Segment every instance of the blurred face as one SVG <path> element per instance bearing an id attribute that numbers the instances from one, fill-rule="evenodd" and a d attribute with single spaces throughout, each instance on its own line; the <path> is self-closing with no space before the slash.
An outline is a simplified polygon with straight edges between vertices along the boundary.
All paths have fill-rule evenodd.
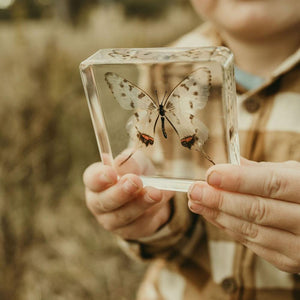
<path id="1" fill-rule="evenodd" d="M 238 35 L 242 35 L 255 38 L 262 38 L 268 35 L 274 35 L 289 30 L 300 30 L 300 0 L 191 0 L 192 3 L 197 13 L 205 19 L 209 20 L 221 29 Z"/>

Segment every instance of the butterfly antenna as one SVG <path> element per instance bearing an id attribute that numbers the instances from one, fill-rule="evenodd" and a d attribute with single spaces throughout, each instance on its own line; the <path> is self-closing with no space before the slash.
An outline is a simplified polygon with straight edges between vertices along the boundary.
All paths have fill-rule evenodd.
<path id="1" fill-rule="evenodd" d="M 158 92 L 156 88 L 155 90 L 155 94 L 158 105 L 159 103 Z"/>
<path id="2" fill-rule="evenodd" d="M 164 96 L 162 102 L 162 104 L 166 104 L 164 102 L 167 98 L 166 99 L 167 93 L 167 91 L 165 91 Z"/>

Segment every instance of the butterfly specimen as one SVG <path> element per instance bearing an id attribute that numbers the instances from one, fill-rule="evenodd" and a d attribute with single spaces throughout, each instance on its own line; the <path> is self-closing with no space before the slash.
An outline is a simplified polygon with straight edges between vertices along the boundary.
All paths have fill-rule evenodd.
<path id="1" fill-rule="evenodd" d="M 207 104 L 211 83 L 211 73 L 209 69 L 202 66 L 184 78 L 173 88 L 169 94 L 165 93 L 163 98 L 160 102 L 156 93 L 156 101 L 146 92 L 135 84 L 115 73 L 109 72 L 105 73 L 105 79 L 114 97 L 123 109 L 135 111 L 129 121 L 130 127 L 129 132 L 132 137 L 136 137 L 141 144 L 147 147 L 153 145 L 155 141 L 155 135 L 160 119 L 160 126 L 164 139 L 168 138 L 166 127 L 167 122 L 170 125 L 178 136 L 183 147 L 201 152 L 206 159 L 215 164 L 211 158 L 204 152 L 203 146 L 208 138 L 208 129 L 200 119 L 199 113 Z M 129 155 L 121 164 L 125 163 L 133 154 Z"/>

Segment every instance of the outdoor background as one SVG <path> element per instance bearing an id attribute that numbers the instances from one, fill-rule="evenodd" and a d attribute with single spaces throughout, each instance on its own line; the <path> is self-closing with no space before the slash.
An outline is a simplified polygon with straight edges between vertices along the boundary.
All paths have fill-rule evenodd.
<path id="1" fill-rule="evenodd" d="M 100 228 L 85 206 L 82 173 L 89 164 L 100 159 L 97 148 L 78 69 L 80 62 L 101 48 L 126 47 L 147 47 L 162 46 L 195 27 L 199 22 L 186 0 L 101 0 L 0 0 L 0 229 L 0 300 L 79 300 L 85 299 L 116 300 L 132 300 L 144 272 L 145 264 L 131 260 L 119 250 L 113 237 Z"/>

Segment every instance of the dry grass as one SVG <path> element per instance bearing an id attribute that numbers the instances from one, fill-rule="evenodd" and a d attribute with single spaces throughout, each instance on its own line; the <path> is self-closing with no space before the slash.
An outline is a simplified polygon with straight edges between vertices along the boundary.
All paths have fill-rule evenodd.
<path id="1" fill-rule="evenodd" d="M 81 61 L 99 48 L 112 47 L 139 47 L 163 45 L 194 26 L 197 22 L 191 12 L 174 9 L 161 20 L 144 22 L 124 19 L 117 7 L 96 10 L 93 14 L 90 23 L 83 28 L 75 30 L 55 21 L 32 22 L 9 24 L 0 24 L 0 125 L 0 153 L 1 157 L 0 168 L 0 300 L 31 300 L 76 299 L 126 300 L 134 298 L 135 291 L 144 271 L 144 265 L 133 261 L 123 254 L 117 247 L 113 237 L 100 228 L 85 207 L 81 177 L 84 168 L 92 162 L 98 160 L 98 153 L 78 71 L 78 66 Z M 181 24 L 177 24 L 180 16 Z"/>

